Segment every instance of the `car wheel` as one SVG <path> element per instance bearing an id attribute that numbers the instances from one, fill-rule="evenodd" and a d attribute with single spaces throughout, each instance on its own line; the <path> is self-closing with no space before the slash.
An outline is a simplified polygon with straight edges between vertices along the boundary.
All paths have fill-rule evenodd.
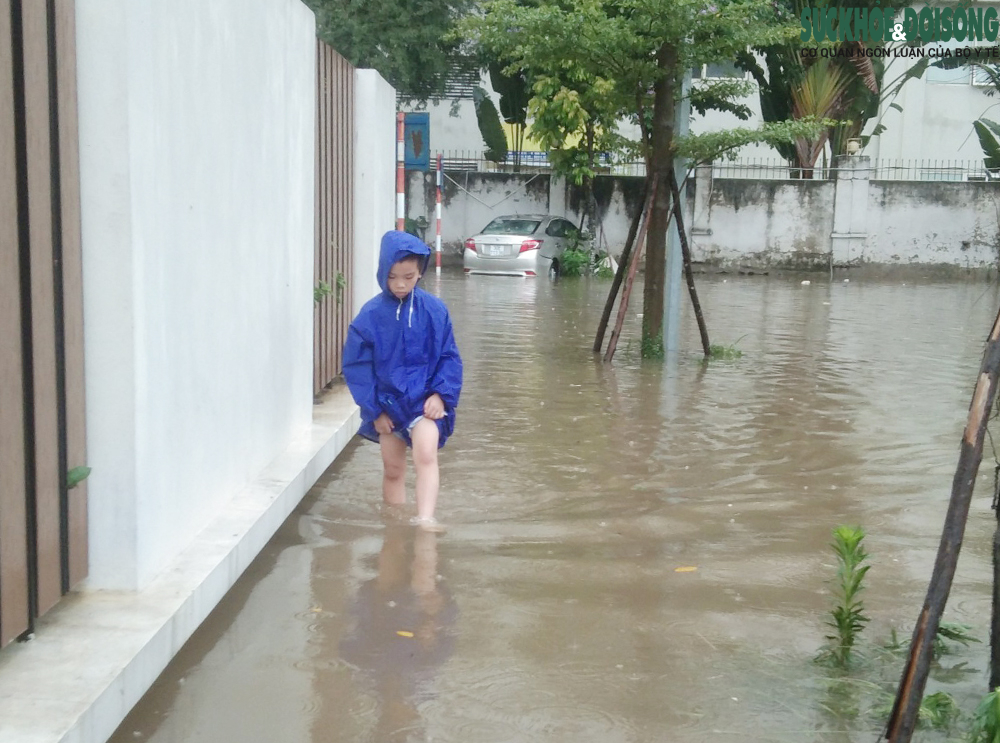
<path id="1" fill-rule="evenodd" d="M 559 266 L 557 261 L 553 260 L 550 264 L 548 271 L 548 277 L 553 280 L 557 279 L 559 275 Z"/>

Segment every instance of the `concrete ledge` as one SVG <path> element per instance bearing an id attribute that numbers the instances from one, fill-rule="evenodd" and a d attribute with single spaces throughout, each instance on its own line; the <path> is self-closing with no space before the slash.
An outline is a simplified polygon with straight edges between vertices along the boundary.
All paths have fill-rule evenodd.
<path id="1" fill-rule="evenodd" d="M 140 592 L 74 591 L 38 623 L 34 640 L 9 646 L 0 653 L 0 743 L 104 743 L 196 629 L 229 590 L 314 483 L 351 440 L 360 422 L 357 408 L 345 387 L 338 387 L 314 407 L 313 424 L 219 514 L 151 585 Z"/>

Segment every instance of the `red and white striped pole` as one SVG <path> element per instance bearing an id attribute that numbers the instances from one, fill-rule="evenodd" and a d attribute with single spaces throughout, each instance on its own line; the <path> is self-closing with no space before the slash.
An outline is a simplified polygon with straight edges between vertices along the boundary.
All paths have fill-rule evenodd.
<path id="1" fill-rule="evenodd" d="M 442 253 L 441 242 L 441 224 L 442 202 L 443 174 L 442 155 L 438 153 L 436 163 L 436 232 L 435 244 L 436 266 L 436 274 L 440 276 L 441 270 L 441 257 Z"/>
<path id="2" fill-rule="evenodd" d="M 404 112 L 397 112 L 397 149 L 396 188 L 396 230 L 405 231 L 405 142 L 404 138 L 405 124 L 405 116 Z"/>

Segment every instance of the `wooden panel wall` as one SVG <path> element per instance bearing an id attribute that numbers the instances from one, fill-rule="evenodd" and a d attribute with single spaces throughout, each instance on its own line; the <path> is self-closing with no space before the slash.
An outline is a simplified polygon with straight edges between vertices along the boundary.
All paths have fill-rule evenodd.
<path id="1" fill-rule="evenodd" d="M 20 236 L 18 165 L 17 109 L 13 84 L 15 57 L 12 45 L 12 0 L 0 0 L 0 350 L 0 490 L 0 645 L 4 645 L 29 628 L 27 522 L 25 493 L 27 489 L 22 330 Z"/>
<path id="2" fill-rule="evenodd" d="M 315 283 L 325 282 L 334 292 L 316 305 L 314 319 L 314 392 L 319 393 L 342 372 L 342 351 L 351 317 L 350 288 L 347 284 L 352 274 L 353 237 L 354 111 L 354 69 L 347 61 L 325 43 L 318 40 L 317 44 L 316 213 Z"/>
<path id="3" fill-rule="evenodd" d="M 84 429 L 82 287 L 75 65 L 74 8 L 72 0 L 0 0 L 0 349 L 0 526 L 0 647 L 33 627 L 33 620 L 55 605 L 62 595 L 86 575 L 86 484 L 79 485 L 71 502 L 66 480 L 69 468 L 85 464 Z"/>

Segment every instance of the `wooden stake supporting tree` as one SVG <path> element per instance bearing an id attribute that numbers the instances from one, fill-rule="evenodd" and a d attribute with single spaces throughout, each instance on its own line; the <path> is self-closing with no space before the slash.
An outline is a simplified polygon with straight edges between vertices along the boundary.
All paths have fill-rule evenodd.
<path id="1" fill-rule="evenodd" d="M 884 736 L 889 743 L 909 743 L 914 730 L 933 655 L 933 646 L 953 580 L 966 525 L 974 485 L 982 455 L 983 443 L 1000 373 L 1000 313 L 998 313 L 987 342 L 962 441 L 957 469 L 953 481 L 951 497 L 937 556 L 926 598 L 911 639 L 909 659 L 904 668 L 894 704 Z"/>
<path id="2" fill-rule="evenodd" d="M 657 187 L 657 177 L 655 174 L 650 181 L 649 192 L 642 213 L 646 215 L 636 240 L 636 244 L 629 265 L 627 276 L 619 306 L 617 319 L 604 358 L 604 362 L 610 362 L 614 355 L 627 312 L 631 289 L 637 269 L 650 219 L 652 203 L 656 197 Z"/>
<path id="3" fill-rule="evenodd" d="M 625 245 L 619 258 L 619 262 L 600 321 L 593 348 L 594 353 L 600 353 L 603 346 L 604 337 L 617 296 L 626 272 L 638 229 L 646 210 L 646 198 L 649 182 L 647 181 L 645 185 L 643 200 L 631 222 Z"/>
<path id="4" fill-rule="evenodd" d="M 682 212 L 682 204 L 675 172 L 671 168 L 669 178 L 674 205 L 672 210 L 678 232 L 682 253 L 685 276 L 698 326 L 704 354 L 706 359 L 711 357 L 711 350 L 707 327 L 698 297 L 694 282 L 690 249 L 687 240 Z"/>

